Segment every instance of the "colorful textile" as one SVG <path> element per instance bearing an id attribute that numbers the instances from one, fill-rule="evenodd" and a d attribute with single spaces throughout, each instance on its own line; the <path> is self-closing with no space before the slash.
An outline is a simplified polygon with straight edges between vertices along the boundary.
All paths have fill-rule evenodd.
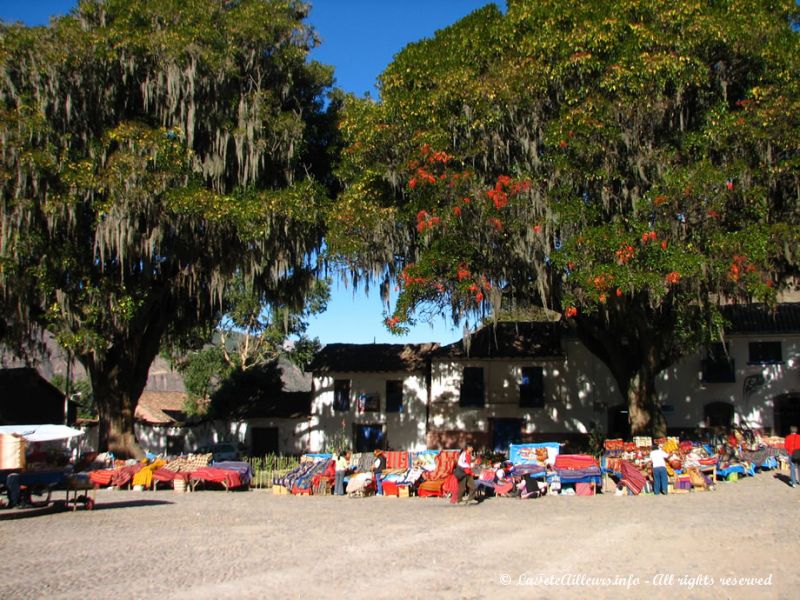
<path id="1" fill-rule="evenodd" d="M 520 464 L 518 465 L 514 465 L 514 474 L 521 476 L 529 475 L 533 477 L 544 477 L 546 473 L 546 467 L 541 465 L 533 464 Z"/>
<path id="2" fill-rule="evenodd" d="M 599 467 L 597 460 L 593 457 L 589 455 L 580 455 L 575 454 L 571 455 L 557 455 L 554 467 L 558 470 L 565 469 L 581 469 L 591 467 Z"/>
<path id="3" fill-rule="evenodd" d="M 436 457 L 436 468 L 433 472 L 427 473 L 423 476 L 429 481 L 442 480 L 452 473 L 455 468 L 459 455 L 459 451 L 441 451 Z"/>
<path id="4" fill-rule="evenodd" d="M 114 469 L 105 469 L 101 470 L 89 471 L 89 478 L 94 486 L 101 486 L 106 487 L 111 485 L 111 481 L 114 473 Z"/>
<path id="5" fill-rule="evenodd" d="M 596 466 L 591 466 L 580 469 L 556 469 L 560 478 L 562 483 L 600 483 L 601 473 L 600 468 Z"/>
<path id="6" fill-rule="evenodd" d="M 440 479 L 425 481 L 418 487 L 417 494 L 421 497 L 429 497 L 433 496 L 438 497 L 442 496 L 442 488 L 445 482 L 445 478 Z"/>
<path id="7" fill-rule="evenodd" d="M 112 475 L 111 482 L 112 485 L 118 487 L 123 487 L 131 483 L 134 476 L 137 472 L 143 468 L 143 464 L 136 464 L 134 465 L 126 466 L 115 469 Z"/>
<path id="8" fill-rule="evenodd" d="M 409 453 L 404 451 L 387 451 L 383 453 L 386 458 L 386 469 L 408 469 L 409 465 Z"/>
<path id="9" fill-rule="evenodd" d="M 156 459 L 155 461 L 142 467 L 133 477 L 132 484 L 135 486 L 140 485 L 146 488 L 151 487 L 153 480 L 153 474 L 155 470 L 166 465 L 166 461 L 162 459 Z"/>
<path id="10" fill-rule="evenodd" d="M 646 485 L 646 478 L 638 468 L 628 461 L 623 460 L 620 464 L 620 469 L 622 477 L 621 482 L 635 495 L 639 495 Z"/>
<path id="11" fill-rule="evenodd" d="M 458 481 L 455 476 L 451 474 L 444 481 L 442 487 L 442 495 L 450 494 L 450 501 L 453 505 L 459 501 L 458 493 L 459 485 Z"/>
<path id="12" fill-rule="evenodd" d="M 227 469 L 222 469 L 214 467 L 203 467 L 191 473 L 190 480 L 193 484 L 200 481 L 205 481 L 223 484 L 226 489 L 231 489 L 243 486 L 244 484 L 238 471 Z"/>
<path id="13" fill-rule="evenodd" d="M 242 461 L 222 461 L 214 464 L 215 468 L 231 470 L 236 471 L 239 475 L 242 485 L 246 485 L 250 483 L 253 474 L 252 469 L 249 463 Z M 329 464 L 333 464 L 331 460 Z"/>
<path id="14" fill-rule="evenodd" d="M 208 466 L 212 459 L 213 455 L 211 452 L 206 454 L 190 454 L 185 457 L 178 457 L 172 460 L 163 467 L 166 469 L 175 472 L 191 472 L 203 467 Z"/>

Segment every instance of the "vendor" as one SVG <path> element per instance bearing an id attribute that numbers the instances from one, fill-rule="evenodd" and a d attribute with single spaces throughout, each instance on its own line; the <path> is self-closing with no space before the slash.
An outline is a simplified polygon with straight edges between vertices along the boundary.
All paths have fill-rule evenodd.
<path id="1" fill-rule="evenodd" d="M 387 461 L 385 456 L 381 449 L 375 449 L 374 454 L 375 458 L 372 469 L 376 486 L 376 495 L 383 495 L 382 478 L 382 473 L 386 468 Z"/>

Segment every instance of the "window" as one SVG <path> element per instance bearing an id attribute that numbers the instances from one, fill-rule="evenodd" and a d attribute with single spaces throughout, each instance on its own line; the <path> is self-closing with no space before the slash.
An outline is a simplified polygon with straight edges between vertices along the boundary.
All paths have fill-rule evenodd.
<path id="1" fill-rule="evenodd" d="M 334 381 L 334 394 L 333 409 L 336 411 L 348 411 L 350 407 L 350 380 L 346 379 L 338 379 Z"/>
<path id="2" fill-rule="evenodd" d="M 386 413 L 398 413 L 403 412 L 403 380 L 386 380 Z"/>
<path id="3" fill-rule="evenodd" d="M 733 404 L 721 401 L 707 403 L 704 407 L 704 417 L 707 427 L 729 427 L 733 424 L 734 410 Z"/>
<path id="4" fill-rule="evenodd" d="M 463 378 L 460 390 L 460 406 L 465 407 L 484 407 L 484 391 L 483 368 L 479 367 L 465 367 L 463 371 Z"/>
<path id="5" fill-rule="evenodd" d="M 544 407 L 544 391 L 543 368 L 539 367 L 523 367 L 521 370 L 521 377 L 519 387 L 519 406 L 529 408 Z"/>
<path id="6" fill-rule="evenodd" d="M 380 412 L 380 396 L 376 393 L 365 394 L 367 393 L 359 395 L 359 405 L 358 407 L 360 412 Z"/>
<path id="7" fill-rule="evenodd" d="M 702 361 L 702 381 L 706 383 L 735 383 L 735 367 L 733 359 L 729 358 L 727 351 L 727 346 L 720 343 L 714 343 L 706 348 L 706 356 Z"/>
<path id="8" fill-rule="evenodd" d="M 782 362 L 782 349 L 780 341 L 775 341 L 763 342 L 749 342 L 749 364 L 777 364 Z"/>

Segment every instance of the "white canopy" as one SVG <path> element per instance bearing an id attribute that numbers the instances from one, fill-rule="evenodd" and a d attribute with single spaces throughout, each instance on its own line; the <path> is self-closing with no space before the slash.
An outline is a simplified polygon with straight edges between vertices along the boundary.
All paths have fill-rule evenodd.
<path id="1" fill-rule="evenodd" d="M 0 434 L 17 434 L 24 438 L 29 442 L 42 442 L 69 439 L 73 437 L 83 435 L 83 431 L 63 425 L 45 424 L 43 425 L 12 425 L 0 426 Z"/>

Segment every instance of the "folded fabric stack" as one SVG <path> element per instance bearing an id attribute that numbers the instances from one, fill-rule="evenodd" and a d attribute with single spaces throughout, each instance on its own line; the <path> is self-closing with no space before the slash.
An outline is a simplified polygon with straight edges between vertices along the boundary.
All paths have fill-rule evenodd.
<path id="1" fill-rule="evenodd" d="M 600 483 L 601 471 L 596 459 L 589 455 L 559 455 L 556 459 L 554 467 L 560 478 L 562 483 Z"/>
<path id="2" fill-rule="evenodd" d="M 188 482 L 191 473 L 203 467 L 208 466 L 212 459 L 212 453 L 205 454 L 190 454 L 185 457 L 178 457 L 170 461 L 163 466 L 154 470 L 153 475 L 153 479 L 154 483 L 163 482 L 171 482 L 178 479 Z"/>
<path id="3" fill-rule="evenodd" d="M 153 474 L 156 469 L 163 467 L 166 463 L 166 461 L 162 459 L 157 459 L 149 464 L 143 465 L 141 469 L 133 476 L 132 484 L 135 486 L 140 485 L 144 488 L 150 487 L 153 481 Z"/>

